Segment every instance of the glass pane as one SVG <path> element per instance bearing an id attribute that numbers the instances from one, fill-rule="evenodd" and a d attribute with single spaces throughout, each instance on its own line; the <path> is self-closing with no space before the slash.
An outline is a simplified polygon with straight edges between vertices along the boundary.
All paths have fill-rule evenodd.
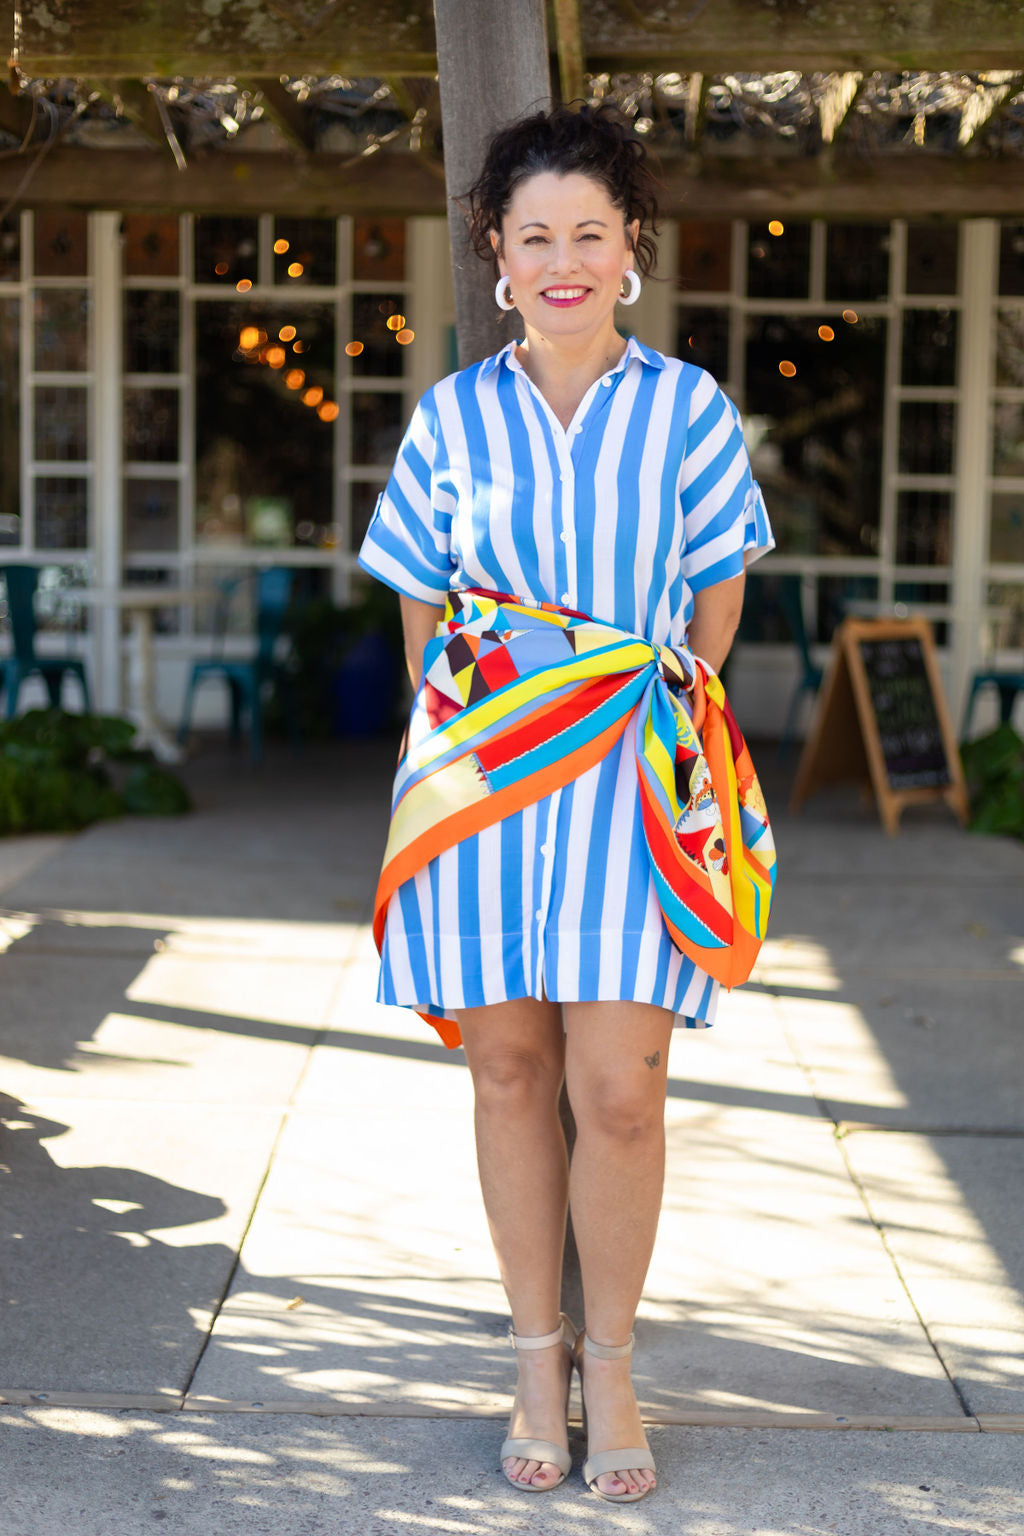
<path id="1" fill-rule="evenodd" d="M 350 537 L 349 548 L 352 553 L 357 553 L 367 530 L 379 495 L 383 487 L 383 482 L 355 482 L 350 485 Z"/>
<path id="2" fill-rule="evenodd" d="M 893 584 L 893 603 L 904 607 L 910 614 L 919 613 L 925 605 L 947 605 L 950 599 L 950 590 L 947 584 L 939 583 L 898 581 Z M 949 625 L 947 620 L 928 614 L 923 614 L 929 620 L 936 646 L 946 646 L 949 638 Z"/>
<path id="3" fill-rule="evenodd" d="M 194 229 L 194 276 L 197 283 L 217 283 L 235 286 L 240 282 L 252 285 L 257 281 L 258 221 L 250 217 L 203 217 L 196 218 Z"/>
<path id="4" fill-rule="evenodd" d="M 830 224 L 827 229 L 826 256 L 826 298 L 830 300 L 879 300 L 887 297 L 889 288 L 890 229 L 888 225 L 856 225 Z"/>
<path id="5" fill-rule="evenodd" d="M 179 272 L 179 219 L 174 215 L 125 214 L 122 222 L 125 275 L 137 277 L 176 277 Z"/>
<path id="6" fill-rule="evenodd" d="M 848 615 L 863 616 L 872 614 L 878 601 L 878 583 L 876 578 L 863 576 L 819 576 L 817 587 L 816 641 L 828 644 L 842 619 Z"/>
<path id="7" fill-rule="evenodd" d="M 311 523 L 318 531 L 329 527 L 333 516 L 333 426 L 340 410 L 333 397 L 335 341 L 333 308 L 329 305 L 286 305 L 283 301 L 277 306 L 236 302 L 199 302 L 197 308 L 196 454 L 197 458 L 196 536 L 200 541 L 233 544 L 290 545 L 298 540 L 298 525 Z M 318 532 L 314 541 L 321 544 L 329 535 Z"/>
<path id="8" fill-rule="evenodd" d="M 787 645 L 793 643 L 793 636 L 785 615 L 782 599 L 783 585 L 790 579 L 782 574 L 759 574 L 756 569 L 747 576 L 742 614 L 738 634 L 743 643 Z"/>
<path id="9" fill-rule="evenodd" d="M 1019 563 L 1024 562 L 1024 492 L 1008 493 L 995 492 L 992 496 L 989 557 L 994 562 L 1004 562 Z"/>
<path id="10" fill-rule="evenodd" d="M 748 294 L 756 298 L 807 298 L 809 291 L 811 226 L 807 224 L 785 224 L 782 235 L 771 234 L 767 225 L 751 225 L 749 233 Z"/>
<path id="11" fill-rule="evenodd" d="M 179 368 L 179 343 L 181 324 L 179 294 L 172 290 L 132 290 L 124 292 L 124 370 L 129 373 L 176 373 Z"/>
<path id="12" fill-rule="evenodd" d="M 34 457 L 40 461 L 79 461 L 88 459 L 88 392 L 83 387 L 37 386 L 34 392 Z"/>
<path id="13" fill-rule="evenodd" d="M 955 224 L 910 225 L 907 229 L 907 243 L 905 291 L 909 294 L 955 294 L 958 290 L 959 252 L 959 226 Z"/>
<path id="14" fill-rule="evenodd" d="M 78 277 L 87 275 L 88 261 L 87 216 L 83 213 L 72 213 L 37 210 L 34 216 L 34 272 L 37 277 Z"/>
<path id="15" fill-rule="evenodd" d="M 83 549 L 88 548 L 88 482 L 80 478 L 45 476 L 35 480 L 35 543 L 38 548 Z"/>
<path id="16" fill-rule="evenodd" d="M 17 281 L 20 277 L 20 214 L 9 214 L 0 220 L 0 281 Z"/>
<path id="17" fill-rule="evenodd" d="M 1024 649 L 1024 583 L 999 583 L 988 583 L 986 595 L 986 606 L 996 615 L 990 623 L 989 638 L 991 648 Z"/>
<path id="18" fill-rule="evenodd" d="M 746 423 L 755 473 L 763 486 L 781 552 L 860 556 L 876 554 L 878 543 L 886 330 L 883 317 L 867 317 L 838 329 L 816 318 L 771 316 L 748 319 Z"/>
<path id="19" fill-rule="evenodd" d="M 993 460 L 992 473 L 996 476 L 1017 478 L 1024 477 L 1024 405 L 1002 402 L 996 402 L 993 413 L 994 427 Z"/>
<path id="20" fill-rule="evenodd" d="M 953 386 L 956 382 L 958 327 L 959 315 L 947 309 L 930 310 L 906 309 L 903 314 L 903 333 L 901 379 L 904 385 L 937 386 Z"/>
<path id="21" fill-rule="evenodd" d="M 304 218 L 277 218 L 274 225 L 274 282 L 290 286 L 314 284 L 331 285 L 336 281 L 336 222 L 330 219 Z"/>
<path id="22" fill-rule="evenodd" d="M 903 565 L 925 566 L 950 564 L 952 560 L 952 497 L 950 492 L 914 490 L 900 492 L 897 499 L 896 540 L 896 563 Z"/>
<path id="23" fill-rule="evenodd" d="M 729 310 L 699 308 L 680 314 L 677 338 L 677 356 L 708 370 L 720 382 L 728 378 L 729 358 Z"/>
<path id="24" fill-rule="evenodd" d="M 1004 223 L 1001 229 L 999 261 L 999 294 L 1013 296 L 1024 295 L 1024 223 Z"/>
<path id="25" fill-rule="evenodd" d="M 352 339 L 346 344 L 345 351 L 354 372 L 381 377 L 400 377 L 404 370 L 404 347 L 396 341 L 396 336 L 404 327 L 397 322 L 407 319 L 402 311 L 403 299 L 396 295 L 376 293 L 354 295 L 352 301 Z"/>
<path id="26" fill-rule="evenodd" d="M 37 289 L 34 296 L 35 338 L 35 368 L 39 371 L 84 371 L 88 368 L 89 294 L 84 288 L 67 289 Z"/>
<path id="27" fill-rule="evenodd" d="M 176 590 L 181 585 L 180 574 L 174 569 L 139 567 L 129 567 L 122 570 L 123 585 L 149 590 L 165 587 Z M 159 636 L 180 634 L 181 630 L 182 609 L 180 604 L 171 602 L 166 608 L 162 607 L 153 610 L 154 633 Z M 122 616 L 122 633 L 129 633 L 131 618 L 125 612 Z"/>
<path id="28" fill-rule="evenodd" d="M 194 631 L 201 635 L 250 635 L 255 628 L 254 572 L 250 566 L 219 565 L 196 567 L 195 587 L 210 595 L 194 604 Z"/>
<path id="29" fill-rule="evenodd" d="M 74 589 L 88 584 L 86 571 L 81 565 L 40 565 L 38 573 L 38 584 L 34 604 L 37 630 L 52 633 L 86 633 L 89 627 L 90 608 L 72 597 Z"/>
<path id="30" fill-rule="evenodd" d="M 124 548 L 129 552 L 177 550 L 179 542 L 179 482 L 166 479 L 125 479 L 124 484 Z"/>
<path id="31" fill-rule="evenodd" d="M 0 298 L 0 545 L 7 546 L 20 542 L 21 515 L 20 462 L 20 403 L 19 385 L 20 363 L 20 304 L 17 298 Z"/>
<path id="32" fill-rule="evenodd" d="M 125 462 L 175 462 L 179 456 L 179 392 L 173 388 L 144 388 L 126 387 L 124 393 L 123 439 Z"/>
<path id="33" fill-rule="evenodd" d="M 402 218 L 355 218 L 353 226 L 353 277 L 358 281 L 388 282 L 403 281 L 405 274 L 406 223 Z"/>
<path id="34" fill-rule="evenodd" d="M 950 402 L 904 402 L 900 409 L 898 468 L 901 472 L 923 474 L 948 474 L 952 472 L 953 460 L 955 406 Z"/>
<path id="35" fill-rule="evenodd" d="M 382 394 L 362 392 L 352 395 L 351 459 L 353 464 L 391 466 L 401 440 L 405 414 L 404 400 L 401 394 Z"/>
<path id="36" fill-rule="evenodd" d="M 1024 388 L 1024 309 L 1004 309 L 998 310 L 996 328 L 996 380 L 998 386 Z"/>
<path id="37" fill-rule="evenodd" d="M 688 291 L 711 292 L 729 292 L 731 285 L 732 227 L 730 223 L 692 222 L 683 220 L 678 227 L 678 285 Z"/>

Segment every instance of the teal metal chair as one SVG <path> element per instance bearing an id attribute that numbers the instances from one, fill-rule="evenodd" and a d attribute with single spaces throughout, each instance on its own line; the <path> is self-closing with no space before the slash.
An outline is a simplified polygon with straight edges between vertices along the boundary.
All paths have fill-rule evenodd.
<path id="1" fill-rule="evenodd" d="M 965 708 L 961 739 L 968 739 L 976 698 L 988 688 L 994 688 L 998 694 L 1000 723 L 1005 725 L 1011 722 L 1018 695 L 1024 692 L 1024 668 L 1013 665 L 1001 667 L 994 663 L 994 656 L 1003 645 L 1009 648 L 1019 648 L 1024 630 L 1024 613 L 1019 604 L 1005 602 L 987 611 L 986 648 L 988 653 L 983 663 L 971 676 Z"/>
<path id="2" fill-rule="evenodd" d="M 792 745 L 801 702 L 805 694 L 816 695 L 822 685 L 823 671 L 814 661 L 810 649 L 803 608 L 802 579 L 799 574 L 784 574 L 779 578 L 778 593 L 778 604 L 797 650 L 801 670 L 791 700 L 779 748 L 779 757 L 784 759 Z"/>
<path id="3" fill-rule="evenodd" d="M 251 761 L 258 764 L 263 758 L 263 727 L 262 694 L 277 672 L 275 650 L 291 600 L 294 572 L 281 568 L 270 568 L 256 573 L 255 583 L 257 647 L 250 658 L 228 658 L 223 653 L 231 607 L 238 590 L 250 577 L 233 578 L 220 583 L 214 631 L 219 654 L 210 659 L 194 663 L 187 688 L 178 735 L 179 742 L 184 743 L 189 733 L 195 693 L 198 686 L 210 677 L 223 677 L 229 689 L 231 710 L 231 742 L 240 742 L 244 720 L 248 726 Z"/>
<path id="4" fill-rule="evenodd" d="M 6 691 L 6 718 L 11 719 L 16 713 L 22 684 L 32 676 L 41 676 L 54 709 L 60 707 L 64 674 L 71 673 L 79 679 L 85 710 L 91 712 L 90 694 L 84 662 L 79 657 L 40 655 L 35 648 L 36 623 L 34 603 L 39 577 L 39 568 L 25 564 L 7 564 L 0 567 L 6 589 L 9 621 L 13 646 L 12 654 L 0 661 L 0 682 Z"/>
<path id="5" fill-rule="evenodd" d="M 1001 724 L 1010 724 L 1018 694 L 1024 692 L 1024 670 L 1006 670 L 991 669 L 975 671 L 971 679 L 962 730 L 962 739 L 967 739 L 976 698 L 986 687 L 995 687 L 998 693 L 1000 720 Z"/>

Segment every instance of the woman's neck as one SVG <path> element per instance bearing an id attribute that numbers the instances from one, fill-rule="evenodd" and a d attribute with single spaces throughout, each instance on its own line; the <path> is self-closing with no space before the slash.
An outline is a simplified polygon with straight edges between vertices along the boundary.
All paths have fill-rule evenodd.
<path id="1" fill-rule="evenodd" d="M 527 325 L 526 342 L 517 349 L 517 356 L 528 376 L 549 402 L 561 419 L 572 402 L 569 419 L 591 385 L 619 361 L 626 349 L 626 341 L 610 324 L 597 336 L 576 338 L 546 337 Z"/>

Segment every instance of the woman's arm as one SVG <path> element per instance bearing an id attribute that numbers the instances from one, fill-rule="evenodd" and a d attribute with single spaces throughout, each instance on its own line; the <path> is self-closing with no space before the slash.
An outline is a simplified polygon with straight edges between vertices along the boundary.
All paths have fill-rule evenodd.
<path id="1" fill-rule="evenodd" d="M 421 677 L 424 651 L 428 641 L 434 637 L 437 625 L 444 613 L 443 605 L 435 606 L 401 595 L 400 602 L 403 627 L 405 657 L 408 671 L 414 690 L 418 687 Z"/>
<path id="2" fill-rule="evenodd" d="M 691 651 L 707 662 L 717 672 L 723 665 L 729 653 L 739 622 L 742 610 L 745 584 L 745 572 L 738 576 L 696 592 L 694 599 L 694 611 L 687 637 L 687 643 Z"/>

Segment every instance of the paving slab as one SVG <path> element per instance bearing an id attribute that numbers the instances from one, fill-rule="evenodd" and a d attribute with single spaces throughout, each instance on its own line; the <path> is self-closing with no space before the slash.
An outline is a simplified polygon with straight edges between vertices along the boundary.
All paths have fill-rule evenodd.
<path id="1" fill-rule="evenodd" d="M 788 1039 L 806 1070 L 826 1113 L 834 1120 L 908 1129 L 976 1129 L 1024 1132 L 1024 973 L 988 977 L 982 987 L 977 976 L 958 975 L 905 979 L 858 974 L 838 993 L 822 991 L 817 997 L 780 995 L 778 1004 Z"/>
<path id="2" fill-rule="evenodd" d="M 1024 1138 L 955 1136 L 929 1138 L 897 1133 L 855 1132 L 843 1139 L 844 1151 L 891 1249 L 913 1301 L 970 1413 L 1024 1413 L 1024 1237 L 1020 1192 L 1024 1185 Z"/>
<path id="3" fill-rule="evenodd" d="M 39 834 L 26 836 L 10 836 L 0 839 L 0 893 L 5 892 L 60 851 L 67 839 L 63 834 Z"/>
<path id="4" fill-rule="evenodd" d="M 224 1292 L 280 1126 L 280 1110 L 220 1105 L 215 1113 L 191 1105 L 53 1099 L 22 1106 L 5 1094 L 0 1097 L 0 1157 L 6 1173 L 1 1268 L 4 1284 L 0 1329 L 0 1389 L 183 1393 L 203 1346 L 213 1312 Z"/>
<path id="5" fill-rule="evenodd" d="M 0 1479 L 5 1489 L 5 1529 L 12 1536 L 48 1536 L 60 1529 L 82 1536 L 143 1536 L 161 1525 L 184 1536 L 243 1536 L 280 1530 L 292 1536 L 443 1536 L 502 1536 L 511 1531 L 537 1536 L 680 1536 L 950 1536 L 1018 1536 L 1024 1525 L 1024 1481 L 1019 1443 L 1013 1436 L 653 1428 L 649 1436 L 659 1465 L 659 1490 L 640 1504 L 617 1509 L 584 1490 L 577 1462 L 567 1482 L 554 1492 L 535 1497 L 509 1489 L 496 1466 L 502 1428 L 489 1421 L 202 1415 L 189 1416 L 41 1408 L 0 1410 Z"/>
<path id="6" fill-rule="evenodd" d="M 507 1317 L 478 1191 L 472 1137 L 472 1090 L 462 1058 L 421 1037 L 431 1032 L 412 1015 L 372 1003 L 375 966 L 364 945 L 346 973 L 333 1016 L 348 1022 L 317 1047 L 280 1145 L 228 1299 L 193 1386 L 194 1400 L 293 1404 L 301 1396 L 364 1412 L 503 1411 L 512 1376 L 503 1336 Z M 640 1316 L 636 1380 L 648 1413 L 663 1417 L 710 1409 L 962 1415 L 961 1407 L 913 1312 L 798 1064 L 789 1051 L 773 998 L 748 992 L 727 997 L 715 1031 L 675 1033 L 667 1115 L 669 1150 L 665 1213 Z"/>

